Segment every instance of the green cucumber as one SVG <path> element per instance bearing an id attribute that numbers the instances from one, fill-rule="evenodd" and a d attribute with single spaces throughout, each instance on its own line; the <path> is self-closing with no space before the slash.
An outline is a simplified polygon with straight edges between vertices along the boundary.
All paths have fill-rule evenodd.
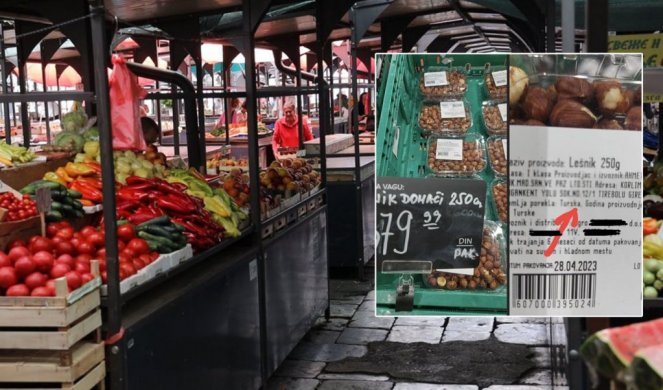
<path id="1" fill-rule="evenodd" d="M 61 206 L 61 210 L 63 214 L 71 215 L 74 214 L 74 208 L 69 204 L 62 203 Z"/>
<path id="2" fill-rule="evenodd" d="M 157 242 L 150 240 L 145 239 L 146 243 L 147 243 L 150 250 L 150 252 L 159 251 L 160 246 Z"/>
<path id="3" fill-rule="evenodd" d="M 150 234 L 152 234 L 160 237 L 164 237 L 172 241 L 174 234 L 169 232 L 161 226 L 157 225 L 148 225 L 146 226 L 138 227 L 137 230 L 140 231 L 144 231 Z"/>
<path id="4" fill-rule="evenodd" d="M 75 218 L 81 218 L 85 216 L 85 213 L 81 210 L 75 209 L 73 214 Z"/>
<path id="5" fill-rule="evenodd" d="M 62 213 L 56 210 L 51 210 L 51 211 L 45 214 L 46 223 L 47 222 L 56 222 L 60 221 L 64 218 L 63 217 Z"/>
<path id="6" fill-rule="evenodd" d="M 74 199 L 68 196 L 66 196 L 66 192 L 63 192 L 64 196 L 61 196 L 60 198 L 62 203 L 65 204 L 72 206 L 74 206 L 73 205 L 75 201 Z"/>
<path id="7" fill-rule="evenodd" d="M 80 199 L 82 198 L 82 194 L 81 193 L 77 191 L 72 189 L 68 189 L 67 192 L 68 196 L 75 199 Z"/>
<path id="8" fill-rule="evenodd" d="M 171 240 L 167 238 L 154 235 L 144 231 L 138 231 L 138 233 L 137 233 L 139 237 L 144 239 L 153 241 L 166 248 L 177 248 L 177 245 Z"/>
<path id="9" fill-rule="evenodd" d="M 72 206 L 77 210 L 83 211 L 83 206 L 78 200 L 74 200 Z"/>
<path id="10" fill-rule="evenodd" d="M 52 201 L 51 206 L 51 210 L 61 210 L 62 206 L 63 206 L 62 203 L 56 201 Z"/>
<path id="11" fill-rule="evenodd" d="M 157 217 L 150 220 L 137 225 L 137 228 L 143 227 L 151 225 L 158 225 L 168 223 L 171 221 L 167 215 L 162 215 L 164 216 Z"/>
<path id="12" fill-rule="evenodd" d="M 23 194 L 27 193 L 32 194 L 39 188 L 49 188 L 52 190 L 66 188 L 59 183 L 46 180 L 38 180 L 32 183 L 31 183 L 23 188 L 19 191 Z"/>

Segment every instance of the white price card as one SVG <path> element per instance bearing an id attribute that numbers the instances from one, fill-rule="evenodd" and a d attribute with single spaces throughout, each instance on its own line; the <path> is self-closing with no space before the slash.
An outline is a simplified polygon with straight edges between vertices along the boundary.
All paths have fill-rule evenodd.
<path id="1" fill-rule="evenodd" d="M 501 116 L 502 121 L 506 122 L 507 120 L 507 104 L 505 103 L 501 103 L 497 105 Z"/>
<path id="2" fill-rule="evenodd" d="M 395 156 L 396 157 L 398 157 L 399 137 L 399 129 L 398 127 L 394 127 L 394 135 L 393 139 L 392 152 Z"/>
<path id="3" fill-rule="evenodd" d="M 466 118 L 466 113 L 464 103 L 463 101 L 444 101 L 440 103 L 441 118 L 445 119 L 462 118 Z"/>
<path id="4" fill-rule="evenodd" d="M 536 316 L 563 316 L 638 317 L 642 315 L 643 294 L 642 243 L 642 137 L 636 132 L 599 131 L 591 129 L 551 128 L 542 126 L 512 126 L 510 130 L 510 209 L 509 306 L 511 315 Z"/>
<path id="5" fill-rule="evenodd" d="M 506 160 L 508 157 L 508 144 L 507 146 L 508 140 L 505 138 L 504 138 L 500 141 L 502 142 L 503 152 Z"/>
<path id="6" fill-rule="evenodd" d="M 459 139 L 437 139 L 436 152 L 436 159 L 443 160 L 450 160 L 459 161 L 463 160 L 463 140 Z"/>
<path id="7" fill-rule="evenodd" d="M 500 70 L 502 71 L 498 71 L 492 72 L 492 76 L 495 86 L 499 87 L 504 86 L 507 84 L 507 71 L 505 70 Z"/>
<path id="8" fill-rule="evenodd" d="M 428 72 L 424 73 L 424 83 L 425 87 L 443 86 L 448 85 L 447 75 L 447 71 L 441 71 L 439 72 Z"/>

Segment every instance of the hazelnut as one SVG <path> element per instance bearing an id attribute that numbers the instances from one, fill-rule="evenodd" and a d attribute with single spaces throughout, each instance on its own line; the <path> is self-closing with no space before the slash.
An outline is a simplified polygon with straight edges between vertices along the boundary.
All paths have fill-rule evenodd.
<path id="1" fill-rule="evenodd" d="M 537 87 L 532 87 L 527 89 L 522 106 L 525 114 L 527 118 L 538 120 L 544 123 L 548 118 L 553 106 L 552 102 L 547 92 L 543 88 Z"/>
<path id="2" fill-rule="evenodd" d="M 629 95 L 626 94 L 624 89 L 619 81 L 613 80 L 606 80 L 604 81 L 598 81 L 594 83 L 595 97 L 600 111 L 605 115 L 612 115 L 616 113 L 625 113 L 630 106 Z"/>
<path id="3" fill-rule="evenodd" d="M 463 141 L 462 160 L 453 160 L 437 159 L 436 153 L 437 151 L 437 142 L 430 142 L 428 157 L 428 163 L 429 167 L 433 172 L 442 174 L 455 173 L 476 173 L 482 171 L 485 167 L 486 163 L 483 152 L 483 144 L 477 141 Z"/>
<path id="4" fill-rule="evenodd" d="M 451 280 L 446 284 L 447 289 L 452 290 L 456 289 L 457 285 L 457 282 L 455 280 Z"/>
<path id="5" fill-rule="evenodd" d="M 591 111 L 587 107 L 576 101 L 567 99 L 559 101 L 554 107 L 550 116 L 550 124 L 553 126 L 581 128 L 592 128 L 596 122 L 597 119 Z"/>
<path id="6" fill-rule="evenodd" d="M 506 85 L 501 86 L 497 87 L 495 84 L 494 79 L 491 73 L 486 73 L 484 80 L 489 94 L 492 99 L 502 99 L 506 97 L 506 92 L 507 88 Z"/>
<path id="7" fill-rule="evenodd" d="M 507 128 L 507 124 L 502 118 L 501 114 L 497 105 L 487 105 L 483 107 L 483 112 L 484 122 L 487 128 L 489 134 L 493 135 L 496 134 L 506 134 Z"/>
<path id="8" fill-rule="evenodd" d="M 427 280 L 429 285 L 429 286 L 434 287 L 438 286 L 437 285 L 437 281 L 435 276 L 431 275 L 432 276 L 429 276 Z"/>
<path id="9" fill-rule="evenodd" d="M 468 287 L 468 283 L 467 279 L 463 278 L 461 280 L 460 278 L 459 284 L 460 288 L 462 288 L 464 289 Z"/>
<path id="10" fill-rule="evenodd" d="M 497 138 L 493 139 L 491 138 L 488 143 L 488 153 L 491 164 L 492 170 L 498 175 L 502 176 L 506 176 L 507 172 L 507 159 L 504 152 L 503 142 L 501 138 Z"/>
<path id="11" fill-rule="evenodd" d="M 448 71 L 447 74 L 448 85 L 426 87 L 424 81 L 424 77 L 423 74 L 419 84 L 421 93 L 425 95 L 433 96 L 456 95 L 464 93 L 467 88 L 466 78 L 464 74 L 457 71 Z"/>
<path id="12" fill-rule="evenodd" d="M 633 106 L 628 110 L 624 124 L 624 127 L 629 130 L 635 130 L 640 131 L 642 128 L 642 110 L 640 106 Z"/>
<path id="13" fill-rule="evenodd" d="M 441 288 L 445 287 L 445 286 L 447 282 L 445 277 L 443 276 L 438 276 L 436 282 L 437 282 L 437 286 Z"/>
<path id="14" fill-rule="evenodd" d="M 574 99 L 586 104 L 590 102 L 593 96 L 592 85 L 585 79 L 568 76 L 562 76 L 555 83 L 555 89 L 559 99 Z"/>
<path id="15" fill-rule="evenodd" d="M 492 190 L 495 203 L 498 215 L 501 222 L 506 223 L 508 218 L 507 190 L 507 184 L 499 182 L 494 184 Z"/>
<path id="16" fill-rule="evenodd" d="M 609 118 L 604 118 L 599 121 L 598 121 L 594 127 L 594 128 L 599 129 L 621 130 L 623 129 L 622 127 L 617 120 Z"/>
<path id="17" fill-rule="evenodd" d="M 514 105 L 521 99 L 529 81 L 527 73 L 523 69 L 513 66 L 509 66 L 509 104 Z"/>
<path id="18" fill-rule="evenodd" d="M 439 104 L 424 103 L 421 108 L 419 116 L 419 124 L 420 128 L 429 132 L 457 134 L 464 135 L 471 126 L 471 115 L 468 107 L 466 105 L 465 110 L 466 114 L 464 118 L 442 118 Z"/>
<path id="19" fill-rule="evenodd" d="M 477 282 L 473 280 L 471 280 L 467 282 L 468 288 L 471 289 L 476 289 L 477 287 Z"/>

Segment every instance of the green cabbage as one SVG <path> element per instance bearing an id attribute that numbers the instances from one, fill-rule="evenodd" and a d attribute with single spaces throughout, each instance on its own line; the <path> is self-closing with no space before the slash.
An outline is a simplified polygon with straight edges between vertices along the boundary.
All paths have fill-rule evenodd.
<path id="1" fill-rule="evenodd" d="M 54 139 L 52 143 L 53 145 L 61 147 L 70 147 L 74 152 L 79 153 L 83 150 L 85 139 L 80 135 L 75 133 L 69 132 L 60 132 Z"/>
<path id="2" fill-rule="evenodd" d="M 77 132 L 85 126 L 87 122 L 87 117 L 85 113 L 81 111 L 73 111 L 75 112 L 70 112 L 64 115 L 63 116 L 61 125 L 63 130 L 67 132 Z"/>
<path id="3" fill-rule="evenodd" d="M 86 141 L 98 141 L 99 139 L 99 131 L 97 127 L 95 126 L 96 127 L 92 127 L 83 133 L 83 136 Z"/>

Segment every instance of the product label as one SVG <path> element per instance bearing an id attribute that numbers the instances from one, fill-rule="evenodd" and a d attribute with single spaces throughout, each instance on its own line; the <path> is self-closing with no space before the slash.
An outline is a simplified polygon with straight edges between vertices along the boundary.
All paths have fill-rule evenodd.
<path id="1" fill-rule="evenodd" d="M 36 202 L 37 208 L 40 213 L 46 213 L 50 212 L 52 203 L 51 191 L 50 188 L 42 187 L 36 190 Z"/>
<path id="2" fill-rule="evenodd" d="M 510 167 L 510 296 L 510 315 L 575 316 L 642 316 L 642 187 L 643 181 L 641 164 L 642 144 L 641 133 L 625 131 L 601 131 L 588 129 L 551 128 L 534 126 L 512 126 L 510 136 L 511 146 Z"/>
<path id="3" fill-rule="evenodd" d="M 443 86 L 448 85 L 447 75 L 447 71 L 441 71 L 439 72 L 428 72 L 424 73 L 424 83 L 425 87 Z"/>
<path id="4" fill-rule="evenodd" d="M 498 71 L 492 72 L 492 76 L 495 86 L 499 87 L 504 86 L 507 84 L 507 71 L 505 70 L 500 70 L 502 71 Z"/>
<path id="5" fill-rule="evenodd" d="M 440 102 L 440 106 L 441 116 L 442 119 L 461 118 L 466 118 L 466 113 L 464 103 L 463 101 L 450 101 L 446 102 Z"/>
<path id="6" fill-rule="evenodd" d="M 392 152 L 396 158 L 397 157 L 398 157 L 399 137 L 399 129 L 400 128 L 396 127 L 394 129 L 394 135 L 392 148 Z"/>
<path id="7" fill-rule="evenodd" d="M 505 138 L 501 140 L 503 149 L 503 154 L 504 152 L 505 159 L 508 158 L 508 140 Z"/>
<path id="8" fill-rule="evenodd" d="M 501 118 L 505 123 L 507 120 L 507 104 L 505 103 L 501 103 L 497 105 L 501 116 Z"/>
<path id="9" fill-rule="evenodd" d="M 459 139 L 437 139 L 436 155 L 436 159 L 443 160 L 448 160 L 461 161 L 463 158 L 463 140 Z"/>
<path id="10" fill-rule="evenodd" d="M 421 179 L 378 176 L 376 184 L 376 217 L 375 248 L 378 265 L 377 269 L 388 272 L 430 273 L 431 269 L 447 269 L 462 272 L 479 264 L 485 209 L 486 183 L 479 179 Z"/>

